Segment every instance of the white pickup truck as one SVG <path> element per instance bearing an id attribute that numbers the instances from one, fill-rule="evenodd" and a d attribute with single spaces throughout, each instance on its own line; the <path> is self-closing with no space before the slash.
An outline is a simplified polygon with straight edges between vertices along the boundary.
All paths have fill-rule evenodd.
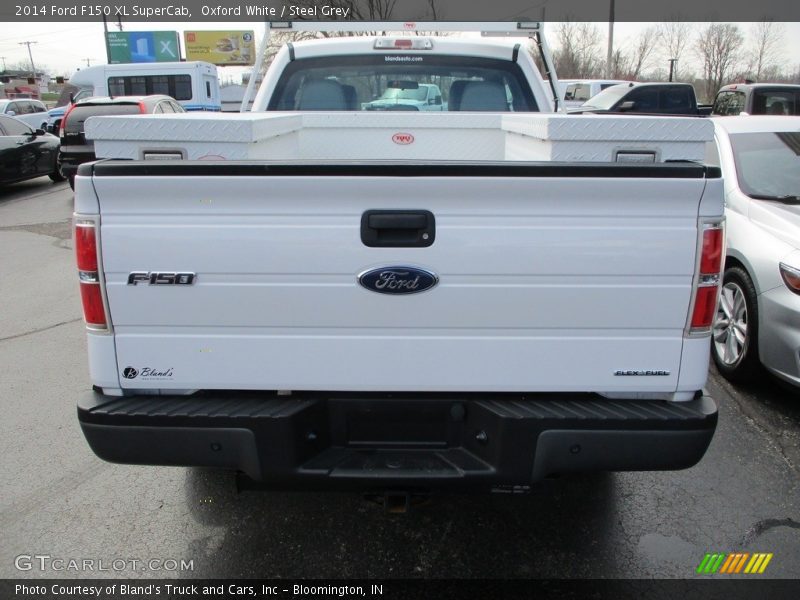
<path id="1" fill-rule="evenodd" d="M 80 166 L 75 189 L 75 238 L 93 387 L 78 403 L 78 416 L 86 438 L 98 457 L 124 463 L 233 468 L 270 485 L 402 490 L 438 488 L 516 490 L 549 476 L 578 471 L 680 469 L 700 461 L 715 431 L 718 408 L 703 391 L 707 376 L 710 329 L 719 290 L 723 210 L 720 171 L 700 163 L 714 130 L 703 120 L 649 117 L 575 117 L 553 114 L 551 98 L 530 56 L 517 42 L 411 37 L 311 41 L 287 46 L 276 57 L 254 102 L 256 112 L 237 115 L 162 115 L 89 119 L 85 127 L 103 161 Z M 391 80 L 437 82 L 450 109 L 439 113 L 353 110 Z"/>

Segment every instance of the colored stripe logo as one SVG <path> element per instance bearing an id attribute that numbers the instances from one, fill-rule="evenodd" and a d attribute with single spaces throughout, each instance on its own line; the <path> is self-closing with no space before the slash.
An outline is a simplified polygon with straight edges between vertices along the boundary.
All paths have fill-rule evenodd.
<path id="1" fill-rule="evenodd" d="M 696 574 L 763 574 L 773 557 L 773 553 L 749 553 L 737 552 L 735 553 L 706 553 L 703 559 L 696 570 Z"/>

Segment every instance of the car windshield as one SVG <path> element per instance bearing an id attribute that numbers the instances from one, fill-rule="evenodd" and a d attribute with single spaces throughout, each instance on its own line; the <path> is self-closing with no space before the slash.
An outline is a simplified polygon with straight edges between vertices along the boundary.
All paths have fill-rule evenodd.
<path id="1" fill-rule="evenodd" d="M 622 96 L 624 96 L 631 88 L 631 86 L 625 85 L 611 86 L 600 92 L 587 101 L 581 106 L 590 107 L 603 110 L 608 110 L 612 108 Z"/>
<path id="2" fill-rule="evenodd" d="M 427 91 L 425 87 L 421 87 L 416 89 L 403 89 L 390 87 L 386 89 L 379 99 L 382 100 L 396 100 L 400 99 L 415 100 L 426 100 Z"/>
<path id="3" fill-rule="evenodd" d="M 739 186 L 742 191 L 749 196 L 759 198 L 792 200 L 800 197 L 800 132 L 758 132 L 733 134 L 730 137 Z"/>

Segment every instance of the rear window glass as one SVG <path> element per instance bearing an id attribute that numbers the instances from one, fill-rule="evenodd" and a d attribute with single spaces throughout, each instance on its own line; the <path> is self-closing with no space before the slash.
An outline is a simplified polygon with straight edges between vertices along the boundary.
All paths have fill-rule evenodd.
<path id="1" fill-rule="evenodd" d="M 591 97 L 591 86 L 588 84 L 569 84 L 566 89 L 565 100 L 581 101 L 584 102 Z"/>
<path id="2" fill-rule="evenodd" d="M 752 114 L 785 115 L 798 115 L 797 106 L 800 93 L 791 91 L 766 91 L 756 91 L 753 95 L 753 103 Z"/>
<path id="3" fill-rule="evenodd" d="M 70 113 L 65 127 L 67 132 L 74 132 L 83 131 L 85 120 L 93 116 L 101 116 L 131 114 L 138 114 L 141 112 L 138 104 L 109 104 L 107 105 L 94 105 L 76 106 Z"/>
<path id="4" fill-rule="evenodd" d="M 462 111 L 537 111 L 538 109 L 529 86 L 519 66 L 512 62 L 493 59 L 410 55 L 369 55 L 340 56 L 295 60 L 285 68 L 267 110 L 293 111 L 298 110 L 412 111 L 429 110 Z M 426 87 L 435 86 L 433 94 L 426 95 Z"/>

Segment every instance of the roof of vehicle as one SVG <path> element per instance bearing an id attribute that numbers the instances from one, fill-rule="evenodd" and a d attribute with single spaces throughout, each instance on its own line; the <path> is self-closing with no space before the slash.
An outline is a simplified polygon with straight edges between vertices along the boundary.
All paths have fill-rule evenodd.
<path id="1" fill-rule="evenodd" d="M 156 95 L 134 96 L 102 96 L 90 97 L 79 100 L 75 103 L 76 107 L 87 105 L 91 106 L 105 104 L 137 104 L 141 102 L 153 102 L 163 100 L 171 100 L 176 103 L 177 101 L 169 95 L 154 94 Z"/>
<path id="2" fill-rule="evenodd" d="M 618 84 L 606 89 L 618 89 L 622 87 L 627 87 L 631 88 L 636 87 L 667 86 L 686 86 L 693 87 L 691 83 L 679 82 L 628 82 L 626 83 Z"/>
<path id="3" fill-rule="evenodd" d="M 796 84 L 766 83 L 738 83 L 734 84 L 729 84 L 721 87 L 718 93 L 724 91 L 730 91 L 737 90 L 744 91 L 760 89 L 789 89 L 800 90 L 800 85 Z"/>
<path id="4" fill-rule="evenodd" d="M 599 84 L 610 83 L 619 84 L 636 83 L 629 80 L 605 79 L 561 79 L 560 82 L 572 84 L 582 84 L 601 83 Z"/>
<path id="5" fill-rule="evenodd" d="M 452 54 L 481 57 L 510 59 L 514 47 L 519 44 L 527 44 L 527 38 L 483 38 L 420 36 L 406 36 L 400 34 L 383 36 L 363 36 L 307 40 L 293 43 L 296 59 L 333 55 L 364 54 L 376 53 L 426 56 L 440 54 Z M 375 40 L 380 39 L 397 39 L 399 38 L 415 40 L 428 39 L 432 41 L 432 49 L 375 49 Z"/>
<path id="6" fill-rule="evenodd" d="M 721 129 L 732 134 L 743 133 L 790 131 L 800 132 L 800 116 L 749 115 L 751 116 L 735 116 L 711 117 L 717 129 Z"/>
<path id="7" fill-rule="evenodd" d="M 3 98 L 5 99 L 0 99 L 0 106 L 4 106 L 12 102 L 27 101 L 34 102 L 38 104 L 44 104 L 40 101 L 35 99 L 27 98 L 13 98 L 9 99 Z"/>

